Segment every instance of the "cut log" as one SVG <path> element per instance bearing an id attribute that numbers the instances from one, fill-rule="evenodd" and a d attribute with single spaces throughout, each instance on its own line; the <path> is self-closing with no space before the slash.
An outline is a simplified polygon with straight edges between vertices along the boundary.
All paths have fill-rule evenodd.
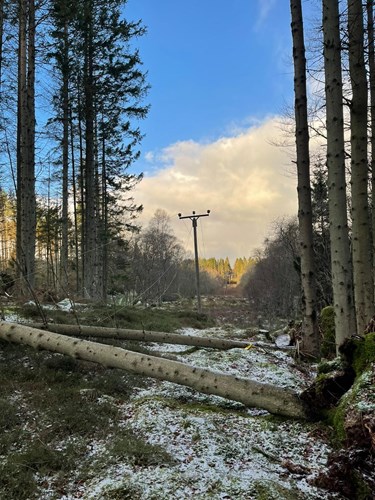
<path id="1" fill-rule="evenodd" d="M 216 338 L 210 338 L 173 333 L 150 331 L 147 332 L 139 330 L 123 329 L 99 327 L 75 325 L 55 324 L 51 323 L 46 326 L 42 324 L 33 324 L 28 326 L 65 335 L 88 337 L 107 338 L 148 342 L 167 343 L 228 350 L 234 348 L 244 348 L 248 346 L 249 342 Z"/>
<path id="2" fill-rule="evenodd" d="M 1 322 L 0 327 L 0 338 L 11 342 L 29 345 L 37 349 L 43 349 L 68 355 L 72 357 L 102 364 L 107 367 L 122 369 L 140 375 L 168 381 L 190 387 L 200 392 L 219 396 L 239 402 L 249 407 L 255 407 L 267 410 L 272 414 L 295 418 L 308 418 L 305 406 L 294 391 L 279 387 L 191 366 L 180 362 L 163 359 L 89 341 L 66 336 L 16 324 Z"/>

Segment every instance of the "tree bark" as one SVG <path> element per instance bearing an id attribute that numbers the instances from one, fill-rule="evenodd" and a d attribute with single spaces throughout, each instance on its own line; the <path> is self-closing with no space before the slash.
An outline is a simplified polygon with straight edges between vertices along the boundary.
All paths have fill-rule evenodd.
<path id="1" fill-rule="evenodd" d="M 86 24 L 84 55 L 84 108 L 85 130 L 85 202 L 84 204 L 85 252 L 82 257 L 85 261 L 83 282 L 84 286 L 84 294 L 85 298 L 100 299 L 102 290 L 98 286 L 98 229 L 97 225 L 98 209 L 96 204 L 97 200 L 97 183 L 95 162 L 94 131 L 95 112 L 94 111 L 95 104 L 94 99 L 94 65 L 93 42 L 94 31 L 93 20 L 93 6 L 91 0 L 85 0 L 84 4 L 85 26 Z"/>
<path id="2" fill-rule="evenodd" d="M 374 314 L 374 295 L 373 288 L 370 234 L 368 195 L 368 168 L 367 145 L 367 127 L 368 97 L 366 73 L 364 58 L 364 34 L 362 4 L 361 0 L 348 0 L 348 28 L 349 50 L 349 66 L 352 94 L 350 110 L 351 150 L 352 228 L 353 279 L 357 326 L 357 333 L 362 335 L 368 322 Z"/>
<path id="3" fill-rule="evenodd" d="M 172 333 L 151 331 L 146 332 L 141 330 L 110 328 L 75 325 L 53 324 L 46 326 L 41 324 L 28 325 L 28 326 L 53 332 L 65 335 L 116 339 L 133 340 L 145 342 L 169 343 L 173 344 L 220 349 L 245 348 L 249 346 L 250 342 L 232 340 L 216 338 L 210 338 Z"/>
<path id="4" fill-rule="evenodd" d="M 144 376 L 151 377 L 190 387 L 202 393 L 215 395 L 240 402 L 249 407 L 256 407 L 264 409 L 275 415 L 280 415 L 292 418 L 308 418 L 306 408 L 299 398 L 298 394 L 290 390 L 241 378 L 187 365 L 183 363 L 159 358 L 85 340 L 81 340 L 20 325 L 2 322 L 0 326 L 0 338 L 11 342 L 29 345 L 37 349 L 43 349 L 68 355 L 76 358 L 98 363 L 110 368 L 118 368 Z"/>
<path id="5" fill-rule="evenodd" d="M 310 177 L 309 138 L 307 109 L 306 66 L 301 0 L 291 0 L 290 5 L 292 21 L 291 26 L 293 42 L 294 77 L 296 137 L 297 168 L 298 184 L 297 188 L 298 194 L 298 214 L 300 239 L 301 277 L 303 296 L 303 343 L 302 348 L 304 352 L 314 357 L 320 357 L 320 336 L 318 331 L 315 271 L 313 246 L 312 211 Z"/>
<path id="6" fill-rule="evenodd" d="M 21 293 L 27 293 L 34 284 L 35 274 L 35 244 L 36 222 L 35 173 L 35 9 L 34 0 L 19 0 L 18 76 L 17 145 L 17 260 L 20 277 L 19 286 Z"/>
<path id="7" fill-rule="evenodd" d="M 61 67 L 62 77 L 62 116 L 63 126 L 62 149 L 62 210 L 61 233 L 60 264 L 59 276 L 60 282 L 60 290 L 66 292 L 68 285 L 68 263 L 69 251 L 68 230 L 69 222 L 68 220 L 69 212 L 68 208 L 69 204 L 69 184 L 68 180 L 69 172 L 69 111 L 70 107 L 69 98 L 69 43 L 68 20 L 65 19 L 62 40 L 62 57 L 63 59 Z"/>
<path id="8" fill-rule="evenodd" d="M 333 299 L 335 322 L 336 350 L 349 337 L 356 331 L 354 299 L 353 294 L 352 268 L 347 215 L 347 197 L 345 173 L 345 155 L 341 57 L 341 45 L 339 25 L 339 14 L 338 1 L 323 0 L 324 65 L 325 75 L 326 117 L 327 139 L 328 196 L 329 211 L 332 279 Z"/>
<path id="9" fill-rule="evenodd" d="M 375 221 L 375 58 L 374 35 L 374 27 L 373 0 L 367 0 L 366 6 L 367 10 L 367 27 L 368 49 L 369 84 L 370 94 L 370 132 L 371 130 L 370 138 L 371 156 L 370 160 L 371 170 L 371 198 L 372 230 L 373 228 L 372 237 L 372 257 L 373 269 L 375 269 L 375 239 L 374 235 Z M 374 278 L 374 286 L 375 284 L 375 276 Z"/>
<path id="10" fill-rule="evenodd" d="M 0 0 L 0 103 L 1 101 L 3 96 L 2 95 L 2 84 L 3 70 L 2 72 L 3 66 L 3 47 L 4 25 L 4 0 Z"/>

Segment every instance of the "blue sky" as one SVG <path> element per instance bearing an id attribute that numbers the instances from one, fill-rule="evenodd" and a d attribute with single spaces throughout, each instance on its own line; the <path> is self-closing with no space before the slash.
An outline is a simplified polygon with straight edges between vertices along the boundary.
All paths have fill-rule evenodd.
<path id="1" fill-rule="evenodd" d="M 292 88 L 289 6 L 289 0 L 128 0 L 126 11 L 130 19 L 142 19 L 149 33 L 137 42 L 151 88 L 148 98 L 151 108 L 148 118 L 141 126 L 146 136 L 143 143 L 143 151 L 159 149 L 177 141 L 186 140 L 210 141 L 226 133 L 231 133 L 236 126 L 245 126 L 252 120 L 279 113 L 285 101 L 290 99 Z"/>
<path id="2" fill-rule="evenodd" d="M 296 214 L 297 198 L 292 159 L 282 148 L 275 147 L 274 143 L 283 139 L 279 124 L 285 106 L 293 104 L 293 77 L 289 0 L 127 0 L 126 17 L 132 20 L 142 19 L 149 32 L 137 42 L 151 88 L 148 98 L 151 108 L 149 115 L 140 125 L 145 137 L 142 144 L 142 156 L 131 171 L 143 171 L 146 175 L 134 192 L 135 200 L 145 206 L 140 223 L 146 226 L 156 209 L 164 209 L 170 217 L 172 229 L 187 249 L 193 248 L 190 224 L 178 220 L 177 213 L 205 212 L 209 208 L 212 215 L 201 220 L 200 255 L 204 257 L 228 257 L 232 260 L 239 256 L 252 256 L 269 234 L 275 220 Z M 319 16 L 317 0 L 305 0 L 304 7 Z"/>

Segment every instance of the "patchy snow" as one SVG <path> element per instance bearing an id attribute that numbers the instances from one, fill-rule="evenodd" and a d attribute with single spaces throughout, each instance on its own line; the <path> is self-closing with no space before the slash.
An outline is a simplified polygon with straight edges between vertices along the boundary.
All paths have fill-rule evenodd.
<path id="1" fill-rule="evenodd" d="M 180 329 L 177 333 L 184 335 L 198 336 L 212 338 L 229 338 L 232 340 L 243 340 L 248 330 L 238 328 L 228 327 L 213 327 L 202 330 L 197 329 L 189 327 Z"/>
<path id="2" fill-rule="evenodd" d="M 88 500 L 97 500 L 105 498 L 168 499 L 210 498 L 215 499 L 310 499 L 341 498 L 311 486 L 310 482 L 318 473 L 324 470 L 330 448 L 316 424 L 274 418 L 263 410 L 247 408 L 240 404 L 215 396 L 200 394 L 189 388 L 162 381 L 151 380 L 148 388 L 135 391 L 131 401 L 120 405 L 124 426 L 130 428 L 149 443 L 160 446 L 173 457 L 174 463 L 143 466 L 120 462 L 110 466 L 94 479 L 88 481 L 77 495 Z M 165 344 L 150 344 L 150 348 L 159 352 L 172 353 L 180 360 L 190 364 L 298 390 L 302 390 L 308 383 L 310 377 L 299 370 L 294 360 L 287 353 L 274 351 L 268 352 L 255 348 L 249 350 L 235 349 L 224 351 L 209 349 L 188 350 L 185 346 L 169 346 Z M 215 328 L 204 331 L 185 329 L 184 334 L 229 337 L 228 331 Z M 67 496 L 64 500 L 75 498 Z"/>
<path id="3" fill-rule="evenodd" d="M 110 402 L 116 405 L 121 415 L 120 428 L 129 429 L 149 444 L 158 446 L 173 459 L 167 463 L 162 456 L 151 465 L 135 463 L 131 460 L 111 457 L 110 452 L 117 436 L 109 433 L 105 438 L 92 441 L 85 452 L 93 467 L 105 456 L 107 465 L 89 474 L 82 481 L 72 477 L 64 492 L 57 496 L 53 486 L 54 476 L 40 477 L 39 483 L 43 485 L 43 499 L 73 500 L 79 498 L 91 500 L 132 499 L 136 500 L 179 499 L 250 500 L 264 498 L 272 500 L 310 500 L 343 498 L 311 485 L 313 479 L 325 469 L 330 448 L 327 437 L 318 424 L 275 418 L 262 409 L 245 407 L 241 404 L 216 396 L 199 393 L 190 388 L 173 384 L 169 382 L 150 379 L 146 389 L 135 389 L 130 399 L 123 401 L 104 395 L 98 396 L 94 389 L 82 389 L 81 393 L 96 404 Z M 218 350 L 206 348 L 197 349 L 181 345 L 151 343 L 146 346 L 150 350 L 192 365 L 301 391 L 311 382 L 311 372 L 298 364 L 288 352 L 275 350 L 275 345 L 265 344 L 247 349 Z M 214 327 L 206 330 L 184 329 L 181 334 L 236 339 L 245 339 L 246 330 Z M 21 395 L 15 392 L 14 397 L 19 405 L 24 404 Z M 68 440 L 61 443 L 61 449 L 68 445 Z"/>
<path id="4" fill-rule="evenodd" d="M 176 464 L 171 466 L 133 467 L 122 464 L 109 468 L 104 477 L 94 480 L 85 492 L 85 499 L 102 499 L 106 493 L 119 489 L 138 491 L 141 499 L 172 498 L 200 498 L 231 499 L 258 498 L 257 493 L 266 487 L 270 492 L 274 490 L 274 495 L 266 498 L 285 498 L 281 492 L 289 492 L 291 498 L 318 499 L 325 498 L 323 491 L 310 486 L 308 481 L 325 465 L 328 449 L 327 444 L 317 441 L 312 435 L 312 428 L 303 423 L 279 421 L 272 422 L 264 418 L 247 415 L 244 409 L 225 410 L 212 404 L 211 411 L 180 403 L 177 407 L 169 401 L 149 399 L 150 393 L 142 392 L 136 396 L 133 404 L 125 405 L 123 409 L 129 426 L 137 433 L 147 438 L 149 443 L 160 445 L 174 457 Z M 283 465 L 289 461 L 306 470 L 306 474 L 292 476 Z M 195 402 L 191 393 L 190 403 Z M 157 383 L 154 392 L 159 388 Z"/>
<path id="5" fill-rule="evenodd" d="M 59 310 L 67 312 L 71 312 L 78 308 L 84 308 L 88 307 L 87 304 L 79 303 L 75 302 L 69 298 L 65 298 L 60 301 L 61 302 L 48 304 L 42 303 L 44 304 L 37 304 L 44 310 Z M 35 301 L 31 300 L 23 304 L 26 306 L 31 306 L 36 307 L 37 305 Z"/>
<path id="6" fill-rule="evenodd" d="M 283 335 L 279 335 L 275 340 L 275 344 L 279 347 L 288 347 L 290 344 L 290 338 L 289 334 L 281 334 Z"/>

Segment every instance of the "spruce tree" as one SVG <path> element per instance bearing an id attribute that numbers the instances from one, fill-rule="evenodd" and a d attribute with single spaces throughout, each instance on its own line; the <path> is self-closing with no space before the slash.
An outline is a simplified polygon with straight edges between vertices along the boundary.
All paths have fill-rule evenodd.
<path id="1" fill-rule="evenodd" d="M 146 33 L 140 22 L 128 22 L 120 16 L 127 2 L 120 0 L 80 0 L 70 7 L 60 0 L 55 0 L 58 16 L 55 15 L 56 35 L 60 42 L 60 49 L 56 54 L 56 64 L 61 76 L 59 112 L 63 126 L 62 157 L 63 167 L 63 199 L 67 197 L 68 161 L 68 114 L 70 125 L 72 154 L 70 160 L 71 170 L 76 163 L 80 166 L 78 177 L 72 179 L 74 191 L 79 193 L 79 218 L 81 226 L 81 253 L 83 292 L 87 297 L 106 300 L 109 270 L 108 262 L 112 243 L 124 238 L 126 230 L 132 230 L 136 227 L 134 221 L 142 207 L 136 204 L 129 193 L 142 176 L 128 174 L 127 169 L 139 155 L 139 146 L 142 136 L 138 126 L 132 125 L 147 115 L 148 107 L 141 104 L 148 90 L 138 51 L 131 47 L 131 40 Z M 62 264 L 67 260 L 62 251 Z M 79 179 L 79 190 L 75 189 Z"/>
<path id="2" fill-rule="evenodd" d="M 297 170 L 298 184 L 298 212 L 300 245 L 299 245 L 301 264 L 301 280 L 303 292 L 303 348 L 305 352 L 314 357 L 318 357 L 320 352 L 320 340 L 317 320 L 316 287 L 314 263 L 313 242 L 310 173 L 309 137 L 307 113 L 306 64 L 301 0 L 291 0 L 290 5 L 292 22 L 291 26 L 293 42 L 294 77 L 295 105 Z"/>

